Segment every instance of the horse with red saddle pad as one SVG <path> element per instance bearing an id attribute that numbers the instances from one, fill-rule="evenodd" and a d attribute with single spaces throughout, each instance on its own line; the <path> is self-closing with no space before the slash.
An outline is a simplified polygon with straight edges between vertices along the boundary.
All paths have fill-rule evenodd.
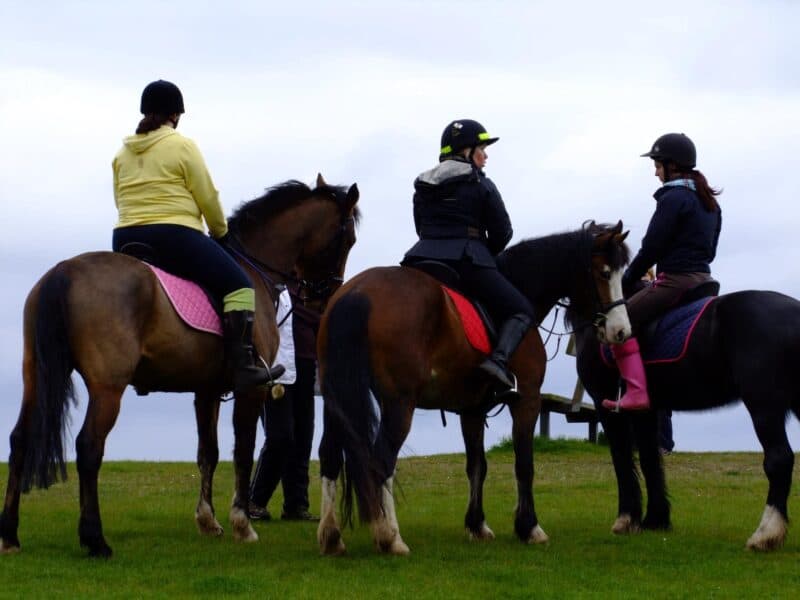
<path id="1" fill-rule="evenodd" d="M 354 493 L 362 520 L 370 523 L 378 550 L 401 555 L 410 551 L 401 536 L 394 507 L 392 487 L 397 455 L 409 432 L 415 408 L 439 409 L 458 413 L 465 445 L 470 492 L 465 524 L 472 538 L 488 539 L 494 536 L 485 519 L 482 498 L 486 467 L 483 434 L 486 414 L 496 402 L 491 377 L 479 368 L 488 350 L 487 340 L 471 343 L 469 332 L 477 322 L 461 296 L 443 288 L 438 279 L 413 267 L 374 267 L 352 278 L 333 296 L 322 320 L 317 342 L 324 407 L 324 430 L 319 452 L 322 481 L 322 504 L 318 540 L 323 554 L 339 554 L 345 550 L 335 509 L 337 479 L 344 468 L 344 522 L 350 521 Z M 539 322 L 561 298 L 570 298 L 568 316 L 574 324 L 585 325 L 603 340 L 622 340 L 630 334 L 630 325 L 623 309 L 619 279 L 628 254 L 621 222 L 614 227 L 589 225 L 576 231 L 523 241 L 497 256 L 498 269 L 532 302 Z M 518 382 L 518 399 L 508 402 L 512 417 L 518 497 L 513 529 L 524 543 L 542 543 L 548 539 L 535 514 L 533 492 L 533 432 L 541 405 L 540 391 L 547 357 L 537 328 L 531 328 L 509 362 Z"/>

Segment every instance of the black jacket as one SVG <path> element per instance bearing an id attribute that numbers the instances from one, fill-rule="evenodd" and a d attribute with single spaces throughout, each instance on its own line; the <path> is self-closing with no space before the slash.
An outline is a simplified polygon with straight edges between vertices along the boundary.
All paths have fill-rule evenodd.
<path id="1" fill-rule="evenodd" d="M 699 272 L 710 273 L 710 264 L 715 257 L 721 226 L 721 210 L 707 211 L 695 191 L 685 186 L 663 186 L 655 192 L 654 196 L 657 202 L 656 210 L 652 217 L 638 253 L 631 263 L 625 274 L 624 283 L 628 284 L 641 278 L 650 266 L 656 264 L 656 272 L 678 273 Z"/>
<path id="2" fill-rule="evenodd" d="M 470 163 L 457 159 L 444 161 L 432 169 L 421 174 L 414 182 L 414 218 L 417 233 L 420 239 L 406 254 L 404 260 L 429 259 L 456 261 L 469 261 L 478 266 L 496 267 L 494 257 L 506 247 L 513 234 L 511 223 L 500 194 L 492 181 Z"/>

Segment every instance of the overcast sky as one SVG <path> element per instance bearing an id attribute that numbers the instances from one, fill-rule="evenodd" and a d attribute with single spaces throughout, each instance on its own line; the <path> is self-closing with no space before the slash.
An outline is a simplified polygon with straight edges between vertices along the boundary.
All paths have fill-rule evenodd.
<path id="1" fill-rule="evenodd" d="M 555 2 L 518 1 L 322 2 L 48 2 L 6 0 L 0 4 L 0 189 L 4 227 L 0 240 L 0 269 L 4 282 L 0 310 L 0 458 L 7 457 L 6 440 L 16 418 L 21 396 L 21 313 L 26 294 L 39 277 L 57 261 L 85 251 L 109 248 L 116 213 L 112 199 L 110 163 L 123 138 L 136 128 L 140 92 L 147 82 L 164 77 L 183 90 L 187 112 L 179 127 L 201 147 L 227 213 L 269 186 L 292 177 L 312 183 L 318 171 L 334 184 L 359 184 L 364 219 L 348 265 L 348 277 L 372 266 L 396 263 L 415 239 L 411 211 L 412 179 L 436 163 L 441 130 L 452 118 L 476 118 L 501 140 L 490 148 L 487 170 L 503 195 L 515 229 L 514 241 L 578 227 L 585 220 L 624 221 L 635 252 L 654 208 L 652 162 L 639 157 L 662 132 L 685 131 L 698 146 L 698 167 L 722 193 L 723 229 L 713 272 L 725 292 L 751 288 L 774 289 L 800 298 L 797 159 L 800 154 L 800 3 L 791 1 Z M 191 395 L 156 394 L 141 399 L 129 392 L 107 446 L 107 458 L 194 459 L 196 443 Z M 675 416 L 675 436 L 678 450 L 759 449 L 746 410 L 739 408 Z M 438 414 L 419 412 L 404 454 L 462 450 L 459 429 L 453 417 L 443 434 Z M 549 364 L 543 391 L 570 395 L 575 382 L 574 361 L 562 354 Z M 488 443 L 511 433 L 506 412 L 489 424 Z M 221 456 L 231 454 L 230 406 L 222 412 Z M 552 417 L 555 435 L 585 436 L 585 428 Z M 76 436 L 87 404 L 84 392 L 71 431 Z M 793 419 L 789 438 L 800 448 L 800 429 Z"/>

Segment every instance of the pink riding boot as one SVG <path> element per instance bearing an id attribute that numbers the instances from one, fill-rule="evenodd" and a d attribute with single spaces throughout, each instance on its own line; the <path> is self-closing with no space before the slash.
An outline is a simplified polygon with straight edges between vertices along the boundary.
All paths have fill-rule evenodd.
<path id="1" fill-rule="evenodd" d="M 641 410 L 646 410 L 650 408 L 645 371 L 636 338 L 631 337 L 622 344 L 611 345 L 611 351 L 615 359 L 622 378 L 626 381 L 626 393 L 619 401 L 603 400 L 602 404 L 604 408 L 615 411 L 624 410 L 634 411 Z"/>

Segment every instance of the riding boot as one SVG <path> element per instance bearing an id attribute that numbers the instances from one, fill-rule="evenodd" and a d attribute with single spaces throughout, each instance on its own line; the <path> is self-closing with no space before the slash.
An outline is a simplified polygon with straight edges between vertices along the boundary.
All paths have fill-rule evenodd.
<path id="1" fill-rule="evenodd" d="M 226 370 L 233 387 L 233 391 L 245 391 L 254 387 L 264 385 L 281 376 L 285 370 L 282 365 L 265 366 L 257 356 L 253 347 L 252 336 L 254 312 L 246 310 L 236 310 L 223 313 L 223 327 L 225 344 Z"/>
<path id="2" fill-rule="evenodd" d="M 508 363 L 514 352 L 532 325 L 532 319 L 524 313 L 519 313 L 511 316 L 501 327 L 498 340 L 491 355 L 480 365 L 480 369 L 490 375 L 506 389 L 514 389 L 516 385 L 516 379 L 513 373 L 509 370 Z"/>
<path id="3" fill-rule="evenodd" d="M 626 383 L 626 391 L 624 395 L 619 401 L 603 400 L 602 404 L 604 408 L 615 411 L 624 410 L 634 411 L 641 410 L 646 410 L 650 408 L 645 371 L 636 338 L 632 337 L 623 343 L 611 345 L 611 351 L 616 361 L 620 374 Z"/>

